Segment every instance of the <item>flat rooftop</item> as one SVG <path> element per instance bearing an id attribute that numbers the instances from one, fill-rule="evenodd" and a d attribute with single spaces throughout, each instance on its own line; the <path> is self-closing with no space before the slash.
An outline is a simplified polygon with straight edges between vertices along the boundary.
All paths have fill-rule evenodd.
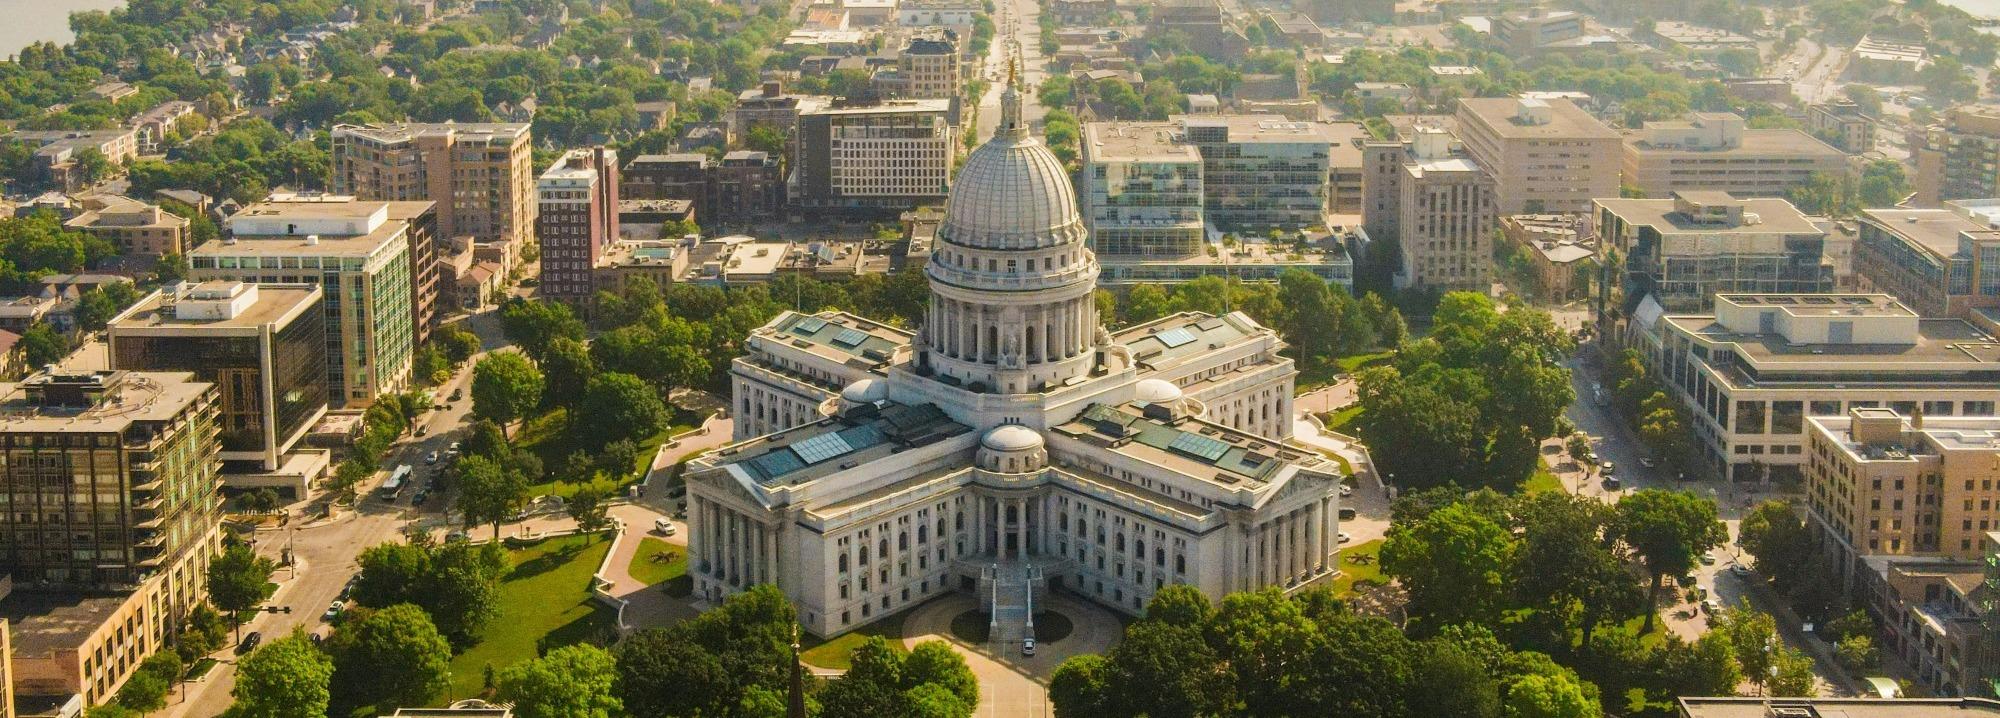
<path id="1" fill-rule="evenodd" d="M 1348 122 L 1306 122 L 1294 120 L 1275 114 L 1232 114 L 1228 115 L 1178 115 L 1169 119 L 1188 128 L 1205 127 L 1226 127 L 1229 131 L 1229 143 L 1277 142 L 1290 143 L 1301 142 L 1326 142 L 1330 144 L 1343 144 L 1356 137 L 1365 137 L 1369 135 L 1360 124 Z"/>
<path id="2" fill-rule="evenodd" d="M 1698 221 L 1677 209 L 1673 198 L 1650 199 L 1597 199 L 1597 203 L 1628 223 L 1637 226 L 1650 226 L 1664 234 L 1822 234 L 1822 230 L 1787 200 L 1776 198 L 1733 198 L 1723 192 L 1682 193 L 1688 199 L 1707 205 L 1741 203 L 1747 213 L 1754 213 L 1759 221 L 1754 224 L 1731 225 L 1726 223 Z"/>
<path id="3" fill-rule="evenodd" d="M 718 450 L 714 455 L 718 465 L 733 466 L 763 486 L 798 485 L 911 448 L 926 445 L 972 431 L 971 427 L 953 421 L 933 404 L 909 405 L 886 403 L 849 410 L 843 416 L 833 417 Z"/>
<path id="4" fill-rule="evenodd" d="M 8 620 L 13 652 L 24 658 L 40 658 L 53 651 L 77 649 L 83 640 L 102 626 L 129 598 L 128 593 L 86 595 L 73 591 L 30 591 L 17 589 L 0 600 L 0 617 Z"/>
<path id="5" fill-rule="evenodd" d="M 1769 718 L 1771 706 L 1795 706 L 1812 710 L 1803 714 L 1809 718 L 1978 718 L 1988 716 L 2000 716 L 2000 701 L 1975 698 L 1903 699 L 1844 698 L 1788 699 L 1722 697 L 1684 697 L 1679 699 L 1680 711 L 1688 718 Z"/>
<path id="6" fill-rule="evenodd" d="M 1152 367 L 1169 366 L 1183 359 L 1212 351 L 1215 346 L 1228 346 L 1259 331 L 1268 331 L 1238 312 L 1216 317 L 1196 312 L 1183 312 L 1117 332 L 1113 340 L 1128 347 L 1137 363 Z"/>
<path id="7" fill-rule="evenodd" d="M 1533 100 L 1526 101 L 1547 103 L 1550 121 L 1540 124 L 1528 124 L 1516 120 L 1523 99 L 1502 97 L 1497 98 L 1464 98 L 1460 100 L 1460 119 L 1470 116 L 1499 136 L 1506 139 L 1543 139 L 1614 140 L 1622 137 L 1619 133 L 1567 99 Z"/>
<path id="8" fill-rule="evenodd" d="M 888 362 L 911 343 L 913 334 L 845 312 L 827 311 L 814 315 L 786 312 L 777 319 L 753 332 L 753 336 L 785 343 L 839 363 L 868 367 Z"/>
<path id="9" fill-rule="evenodd" d="M 1198 149 L 1184 142 L 1184 134 L 1179 124 L 1172 122 L 1092 122 L 1083 126 L 1085 150 L 1092 161 L 1102 161 L 1198 164 L 1202 161 Z"/>
<path id="10" fill-rule="evenodd" d="M 1752 334 L 1732 332 L 1709 316 L 1667 316 L 1662 319 L 1685 333 L 1710 341 L 1730 344 L 1738 356 L 1762 371 L 1798 371 L 1823 372 L 1834 370 L 1858 372 L 1855 382 L 1895 381 L 1895 372 L 1980 371 L 2000 371 L 2000 343 L 1960 319 L 1919 319 L 1917 341 L 1907 344 L 1793 344 L 1782 333 Z"/>
<path id="11" fill-rule="evenodd" d="M 1963 232 L 1986 233 L 1991 232 L 1986 225 L 1946 209 L 1864 209 L 1861 214 L 1865 220 L 1872 220 L 1875 225 L 1942 257 L 1948 257 L 1958 252 L 1959 233 Z"/>
<path id="12" fill-rule="evenodd" d="M 901 99 L 899 100 L 885 100 L 879 103 L 824 107 L 811 109 L 801 108 L 801 115 L 848 115 L 887 114 L 921 112 L 948 112 L 950 107 L 950 99 Z"/>
<path id="13" fill-rule="evenodd" d="M 365 125 L 341 125 L 335 127 L 335 134 L 343 132 L 366 137 L 379 141 L 407 141 L 420 136 L 433 135 L 455 135 L 466 136 L 487 135 L 512 139 L 527 135 L 531 126 L 526 123 L 384 123 Z"/>
<path id="14" fill-rule="evenodd" d="M 1629 131 L 1624 138 L 1624 143 L 1630 151 L 1650 155 L 1665 155 L 1686 154 L 1707 157 L 1742 155 L 1813 155 L 1844 159 L 1846 154 L 1809 134 L 1795 129 L 1744 129 L 1741 134 L 1740 144 L 1734 147 L 1694 148 L 1675 146 L 1654 146 L 1647 139 L 1645 130 Z M 1683 120 L 1648 124 L 1691 128 L 1694 123 Z"/>
<path id="15" fill-rule="evenodd" d="M 0 383 L 0 433 L 118 433 L 134 422 L 169 420 L 214 385 L 194 380 L 192 372 L 92 371 L 105 387 L 101 401 L 86 407 L 47 406 L 29 401 L 27 387 L 50 376 L 42 373 L 16 382 Z"/>
<path id="16" fill-rule="evenodd" d="M 322 291 L 317 284 L 257 284 L 257 301 L 233 317 L 223 318 L 189 319 L 175 316 L 169 304 L 169 294 L 164 291 L 155 292 L 143 298 L 110 324 L 110 332 L 142 330 L 218 330 L 237 329 L 254 331 L 292 314 L 302 306 L 321 301 Z"/>
<path id="17" fill-rule="evenodd" d="M 387 220 L 365 235 L 284 235 L 234 234 L 227 238 L 207 241 L 189 253 L 191 257 L 210 257 L 266 255 L 367 257 L 373 255 L 388 243 L 402 238 L 411 220 L 431 210 L 435 203 L 428 201 L 400 201 L 384 202 L 352 201 L 348 202 L 280 202 L 254 205 L 243 212 L 262 212 L 269 216 L 298 216 L 303 219 L 337 217 L 365 217 L 383 204 L 387 206 Z"/>
<path id="18" fill-rule="evenodd" d="M 1316 465 L 1323 461 L 1315 456 L 1277 444 L 1271 440 L 1192 418 L 1165 420 L 1145 416 L 1146 404 L 1136 402 L 1115 406 L 1095 403 L 1070 422 L 1050 428 L 1054 434 L 1084 441 L 1122 455 L 1229 488 L 1259 488 L 1268 482 L 1288 464 Z"/>
<path id="19" fill-rule="evenodd" d="M 1717 303 L 1746 307 L 1770 308 L 1794 317 L 1861 316 L 1914 317 L 1918 315 L 1892 296 L 1884 294 L 1737 294 L 1725 293 L 1714 296 Z"/>

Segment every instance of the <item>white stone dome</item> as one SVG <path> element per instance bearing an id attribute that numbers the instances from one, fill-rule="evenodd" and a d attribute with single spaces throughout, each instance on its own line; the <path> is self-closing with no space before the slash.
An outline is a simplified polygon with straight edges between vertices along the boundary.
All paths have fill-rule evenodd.
<path id="1" fill-rule="evenodd" d="M 1136 383 L 1134 400 L 1151 404 L 1170 404 L 1177 402 L 1183 398 L 1183 394 L 1179 387 L 1168 381 L 1157 379 L 1146 379 Z"/>
<path id="2" fill-rule="evenodd" d="M 1076 206 L 1075 193 L 1063 164 L 1036 138 L 1020 132 L 1015 136 L 1000 135 L 971 152 L 952 185 L 939 235 L 947 241 L 973 248 L 1007 248 L 1050 244 L 1052 237 L 1062 241 L 1071 238 L 1081 222 Z"/>
<path id="3" fill-rule="evenodd" d="M 1000 426 L 989 431 L 982 437 L 981 444 L 988 449 L 1004 452 L 1019 452 L 1035 450 L 1043 447 L 1044 439 L 1041 434 L 1024 426 L 1010 424 Z"/>
<path id="4" fill-rule="evenodd" d="M 851 383 L 841 390 L 841 399 L 852 404 L 865 404 L 886 400 L 888 396 L 888 385 L 880 379 L 866 378 Z"/>

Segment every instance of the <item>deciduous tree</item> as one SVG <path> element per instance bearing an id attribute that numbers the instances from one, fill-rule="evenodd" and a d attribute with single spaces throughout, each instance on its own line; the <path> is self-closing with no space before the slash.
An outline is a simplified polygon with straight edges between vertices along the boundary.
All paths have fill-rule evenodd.
<path id="1" fill-rule="evenodd" d="M 295 630 L 292 634 L 261 646 L 238 664 L 232 695 L 236 700 L 228 715 L 240 718 L 302 718 L 327 715 L 334 666 L 331 657 L 310 641 L 302 630 Z"/>

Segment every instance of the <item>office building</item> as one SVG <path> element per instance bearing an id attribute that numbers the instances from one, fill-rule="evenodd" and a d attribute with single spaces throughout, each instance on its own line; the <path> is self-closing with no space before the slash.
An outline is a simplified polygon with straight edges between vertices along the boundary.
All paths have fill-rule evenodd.
<path id="1" fill-rule="evenodd" d="M 155 260 L 168 255 L 186 255 L 190 220 L 168 212 L 157 206 L 124 197 L 112 195 L 103 197 L 96 209 L 88 209 L 63 223 L 67 228 L 88 233 L 105 240 L 118 249 L 120 255 L 142 263 L 146 260 Z M 133 268 L 151 269 L 150 264 L 140 264 Z"/>
<path id="2" fill-rule="evenodd" d="M 950 99 L 851 101 L 842 99 L 825 108 L 801 113 L 798 122 L 798 154 L 788 195 L 793 206 L 814 210 L 879 212 L 906 210 L 917 205 L 944 201 L 958 147 L 958 129 Z"/>
<path id="3" fill-rule="evenodd" d="M 621 199 L 680 199 L 696 202 L 696 216 L 708 216 L 710 209 L 707 205 L 707 171 L 710 165 L 708 156 L 698 152 L 644 155 L 633 158 L 621 172 Z"/>
<path id="4" fill-rule="evenodd" d="M 767 81 L 757 88 L 748 89 L 739 93 L 736 105 L 731 109 L 726 130 L 729 136 L 744 137 L 754 128 L 761 126 L 777 130 L 790 140 L 786 150 L 795 156 L 798 148 L 796 133 L 802 115 L 826 109 L 832 102 L 832 98 L 822 96 L 787 94 L 779 81 Z"/>
<path id="5" fill-rule="evenodd" d="M 1352 123 L 1297 122 L 1277 115 L 1200 115 L 1173 118 L 1181 125 L 1185 141 L 1199 150 L 1203 163 L 1204 212 L 1208 222 L 1225 230 L 1260 231 L 1271 227 L 1294 229 L 1325 225 L 1330 206 L 1329 182 L 1333 174 L 1334 147 L 1348 145 L 1367 133 Z"/>
<path id="6" fill-rule="evenodd" d="M 1918 207 L 1937 207 L 1943 201 L 2000 197 L 2000 105 L 1963 105 L 1944 112 L 1944 121 L 1925 130 L 1910 144 L 1918 167 L 1912 177 L 1916 192 L 1912 204 Z"/>
<path id="7" fill-rule="evenodd" d="M 686 200 L 694 203 L 694 215 L 708 225 L 730 225 L 772 219 L 782 215 L 786 200 L 785 178 L 779 157 L 763 151 L 737 150 L 725 153 L 716 161 L 701 153 L 685 153 L 640 156 L 628 164 L 621 178 L 621 192 L 625 198 Z"/>
<path id="8" fill-rule="evenodd" d="M 1491 175 L 1468 155 L 1454 137 L 1438 126 L 1425 125 L 1412 128 L 1407 142 L 1370 142 L 1365 145 L 1364 195 L 1369 198 L 1362 215 L 1371 239 L 1395 240 L 1400 254 L 1395 279 L 1397 286 L 1487 292 L 1491 289 L 1492 232 L 1496 222 L 1496 187 Z"/>
<path id="9" fill-rule="evenodd" d="M 1860 154 L 1875 150 L 1878 120 L 1868 115 L 1852 100 L 1841 99 L 1809 105 L 1807 115 L 1808 127 L 1818 136 L 1824 138 L 1834 146 L 1850 154 Z"/>
<path id="10" fill-rule="evenodd" d="M 217 387 L 220 454 L 231 486 L 247 485 L 230 479 L 278 471 L 315 421 L 325 414 L 328 402 L 326 324 L 323 290 L 316 284 L 256 284 L 219 280 L 196 284 L 182 284 L 151 293 L 111 321 L 106 331 L 107 353 L 113 370 L 184 371 Z M 303 498 L 303 485 L 286 486 Z"/>
<path id="11" fill-rule="evenodd" d="M 532 239 L 537 206 L 530 125 L 522 123 L 397 123 L 380 125 L 337 125 L 332 132 L 332 192 L 371 201 L 430 201 L 436 203 L 438 237 L 470 236 L 480 241 L 504 243 L 517 251 Z"/>
<path id="12" fill-rule="evenodd" d="M 1629 303 L 1650 295 L 1668 312 L 1705 311 L 1718 293 L 1809 293 L 1833 289 L 1833 268 L 1824 258 L 1826 232 L 1782 198 L 1738 199 L 1726 193 L 1681 191 L 1666 199 L 1602 199 L 1597 201 L 1597 234 L 1625 257 L 1625 293 Z"/>
<path id="13" fill-rule="evenodd" d="M 0 438 L 7 456 L 0 478 L 12 505 L 0 517 L 0 567 L 9 575 L 0 608 L 11 632 L 13 684 L 19 699 L 52 695 L 55 706 L 74 700 L 87 707 L 108 700 L 148 654 L 165 648 L 181 617 L 204 596 L 206 567 L 220 549 L 221 499 L 217 491 L 216 391 L 186 373 L 110 372 L 34 375 L 18 383 L 0 384 Z"/>
<path id="14" fill-rule="evenodd" d="M 1804 480 L 1808 417 L 1841 416 L 1853 408 L 1887 407 L 1902 415 L 1990 417 L 2000 396 L 2000 342 L 1959 319 L 1924 319 L 1890 296 L 1877 294 L 1725 294 L 1715 297 L 1713 314 L 1669 314 L 1647 299 L 1633 313 L 1626 337 L 1673 398 L 1689 410 L 1693 442 L 1703 459 L 1724 476 L 1739 481 Z"/>
<path id="15" fill-rule="evenodd" d="M 1930 58 L 1924 44 L 1880 39 L 1865 35 L 1856 43 L 1850 55 L 1846 73 L 1851 78 L 1869 83 L 1894 84 L 1914 82 Z"/>
<path id="16" fill-rule="evenodd" d="M 229 219 L 226 238 L 204 244 L 192 253 L 190 278 L 196 281 L 223 280 L 262 283 L 309 283 L 321 285 L 326 311 L 327 388 L 332 406 L 366 406 L 380 394 L 399 391 L 408 383 L 416 337 L 415 304 L 436 305 L 438 288 L 435 282 L 426 289 L 412 282 L 412 247 L 433 243 L 426 234 L 433 225 L 431 202 L 373 202 L 329 197 L 323 201 L 259 203 L 246 208 Z"/>
<path id="17" fill-rule="evenodd" d="M 960 55 L 954 36 L 947 33 L 935 33 L 929 36 L 912 38 L 897 57 L 895 97 L 914 99 L 949 99 L 958 97 L 963 90 Z"/>
<path id="18" fill-rule="evenodd" d="M 1492 174 L 1499 186 L 1498 210 L 1499 214 L 1582 213 L 1591 211 L 1592 199 L 1619 196 L 1621 135 L 1570 101 L 1510 98 L 1462 98 L 1456 115 L 1457 133 L 1473 160 Z"/>
<path id="19" fill-rule="evenodd" d="M 1491 34 L 1514 58 L 1529 58 L 1543 48 L 1561 42 L 1583 37 L 1586 28 L 1583 16 L 1577 12 L 1534 7 L 1526 10 L 1503 13 L 1491 19 Z"/>
<path id="20" fill-rule="evenodd" d="M 1634 37 L 1664 50 L 1677 51 L 1684 55 L 1711 57 L 1729 51 L 1739 51 L 1758 52 L 1757 40 L 1726 30 L 1677 21 L 1659 20 L 1645 27 L 1635 28 Z"/>
<path id="21" fill-rule="evenodd" d="M 2000 231 L 1962 214 L 1947 209 L 1871 209 L 1862 211 L 1859 237 L 1853 251 L 1853 266 L 1864 288 L 1894 295 L 1923 316 L 1972 318 L 1973 313 L 2000 309 Z"/>
<path id="22" fill-rule="evenodd" d="M 1180 122 L 1119 122 L 1086 124 L 1081 145 L 1083 212 L 1091 247 L 1106 264 L 1131 259 L 1190 257 L 1204 253 L 1203 190 L 1203 158 L 1195 146 L 1187 143 Z"/>
<path id="23" fill-rule="evenodd" d="M 619 239 L 619 171 L 615 149 L 604 147 L 566 151 L 537 181 L 539 205 L 535 231 L 540 242 L 540 295 L 576 306 L 589 301 L 594 294 L 593 269 L 607 244 Z"/>
<path id="24" fill-rule="evenodd" d="M 1748 129 L 1740 115 L 1702 111 L 1688 120 L 1646 122 L 1643 130 L 1626 136 L 1623 143 L 1624 182 L 1639 189 L 1646 197 L 1664 197 L 1679 191 L 1724 191 L 1740 197 L 1783 197 L 1793 188 L 1804 185 L 1817 173 L 1845 174 L 1847 155 L 1806 133 L 1795 129 Z"/>
<path id="25" fill-rule="evenodd" d="M 1066 171 L 1022 122 L 1019 92 L 1007 89 L 997 135 L 970 155 L 952 192 L 928 267 L 932 307 L 914 337 L 840 315 L 782 314 L 750 338 L 752 355 L 735 366 L 737 416 L 756 416 L 757 391 L 781 395 L 774 432 L 699 456 L 689 464 L 689 565 L 696 595 L 712 602 L 760 583 L 773 583 L 799 606 L 801 627 L 820 637 L 846 633 L 953 591 L 989 598 L 994 641 L 1021 640 L 1032 605 L 1054 588 L 1133 616 L 1167 584 L 1191 585 L 1209 596 L 1268 587 L 1290 592 L 1331 574 L 1338 544 L 1339 467 L 1315 454 L 1286 449 L 1295 371 L 1275 333 L 1242 315 L 1178 314 L 1113 334 L 1099 326 L 1094 298 L 1099 272 Z M 752 365 L 761 349 L 812 360 L 774 370 Z"/>

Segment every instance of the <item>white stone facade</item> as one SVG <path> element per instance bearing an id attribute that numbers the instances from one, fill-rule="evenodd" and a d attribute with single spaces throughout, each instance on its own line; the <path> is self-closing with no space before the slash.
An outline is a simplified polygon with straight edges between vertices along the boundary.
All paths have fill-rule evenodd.
<path id="1" fill-rule="evenodd" d="M 1131 614 L 1167 584 L 1194 585 L 1211 597 L 1266 586 L 1295 588 L 1328 574 L 1336 562 L 1339 469 L 1312 451 L 1287 445 L 1295 371 L 1275 333 L 1243 315 L 1180 314 L 1113 334 L 1100 327 L 1092 295 L 1098 275 L 1063 167 L 1021 125 L 1016 92 L 1009 90 L 998 137 L 967 158 L 927 270 L 933 291 L 931 311 L 914 335 L 843 313 L 784 314 L 752 335 L 749 354 L 731 367 L 740 441 L 694 460 L 688 473 L 691 570 L 698 598 L 713 601 L 757 583 L 775 583 L 796 603 L 805 629 L 822 636 L 844 633 L 949 591 L 973 591 L 1005 610 L 1014 591 L 1026 598 L 1053 587 Z"/>

